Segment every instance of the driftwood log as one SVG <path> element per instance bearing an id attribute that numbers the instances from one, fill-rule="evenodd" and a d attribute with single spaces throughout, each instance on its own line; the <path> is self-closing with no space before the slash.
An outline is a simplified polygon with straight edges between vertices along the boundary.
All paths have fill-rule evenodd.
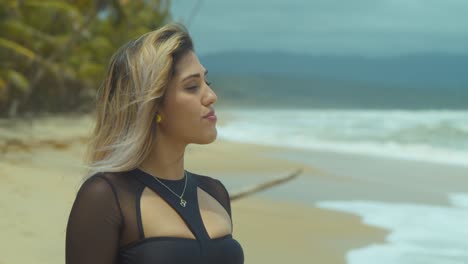
<path id="1" fill-rule="evenodd" d="M 283 183 L 287 181 L 291 180 L 299 175 L 303 170 L 301 167 L 293 172 L 286 176 L 281 177 L 277 178 L 264 182 L 258 184 L 253 186 L 249 186 L 242 189 L 238 191 L 236 191 L 230 194 L 230 198 L 232 201 L 238 199 L 248 196 L 261 191 L 272 187 Z"/>

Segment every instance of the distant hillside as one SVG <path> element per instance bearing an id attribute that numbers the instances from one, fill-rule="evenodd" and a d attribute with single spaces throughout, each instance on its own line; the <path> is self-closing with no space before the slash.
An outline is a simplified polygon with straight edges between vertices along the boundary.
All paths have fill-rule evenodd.
<path id="1" fill-rule="evenodd" d="M 210 79 L 216 92 L 220 95 L 220 101 L 228 104 L 273 107 L 352 108 L 401 109 L 468 109 L 468 68 L 468 56 L 455 56 L 427 55 L 372 59 L 356 57 L 327 57 L 303 56 L 287 54 L 233 52 L 201 57 L 202 64 L 210 70 Z"/>
<path id="2" fill-rule="evenodd" d="M 375 58 L 369 58 L 354 56 L 317 56 L 270 52 L 263 53 L 253 52 L 225 52 L 221 53 L 202 56 L 201 60 L 211 73 L 253 75 L 261 74 L 274 75 L 278 74 L 345 81 L 360 81 L 396 85 L 403 87 L 423 87 L 444 88 L 463 87 L 468 89 L 468 55 L 426 54 L 412 55 L 397 57 Z"/>

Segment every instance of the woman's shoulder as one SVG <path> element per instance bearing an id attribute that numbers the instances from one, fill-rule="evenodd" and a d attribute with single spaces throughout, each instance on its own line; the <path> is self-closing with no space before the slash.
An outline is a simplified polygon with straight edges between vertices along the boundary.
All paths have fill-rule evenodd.
<path id="1" fill-rule="evenodd" d="M 79 189 L 77 195 L 81 194 L 80 193 L 92 196 L 96 199 L 101 198 L 105 196 L 111 197 L 119 203 L 122 198 L 123 194 L 130 193 L 134 190 L 137 183 L 132 177 L 128 177 L 125 173 L 119 172 L 97 172 L 85 177 Z"/>
<path id="2" fill-rule="evenodd" d="M 97 172 L 83 178 L 83 180 L 81 184 L 80 189 L 87 189 L 91 188 L 96 189 L 108 187 L 106 188 L 114 188 L 113 180 L 114 182 L 116 177 L 114 173 L 101 172 Z"/>
<path id="3" fill-rule="evenodd" d="M 91 196 L 94 198 L 101 198 L 108 195 L 115 195 L 116 191 L 115 190 L 115 184 L 112 183 L 111 178 L 107 175 L 101 172 L 95 173 L 89 176 L 85 177 L 80 186 L 78 190 L 77 196 L 82 195 Z"/>
<path id="4" fill-rule="evenodd" d="M 122 187 L 122 185 L 124 186 L 130 184 L 130 182 L 136 182 L 136 178 L 131 173 L 131 171 L 123 171 L 121 172 L 96 172 L 88 176 L 85 180 L 83 184 L 87 182 L 95 182 L 104 181 L 106 182 L 114 188 Z"/>
<path id="5" fill-rule="evenodd" d="M 101 208 L 100 210 L 104 212 L 107 210 L 112 210 L 117 215 L 122 216 L 122 204 L 127 204 L 132 201 L 136 188 L 133 187 L 133 180 L 124 173 L 120 172 L 96 172 L 84 178 L 84 180 L 76 193 L 75 203 L 86 205 L 90 208 Z"/>

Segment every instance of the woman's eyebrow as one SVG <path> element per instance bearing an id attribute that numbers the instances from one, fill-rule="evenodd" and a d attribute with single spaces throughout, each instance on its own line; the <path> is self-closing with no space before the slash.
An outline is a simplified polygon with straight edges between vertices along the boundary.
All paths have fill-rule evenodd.
<path id="1" fill-rule="evenodd" d="M 182 82 L 183 82 L 188 79 L 195 77 L 201 78 L 199 77 L 201 77 L 199 73 L 196 73 L 192 74 L 184 78 L 183 78 Z M 208 70 L 205 70 L 204 75 L 206 76 L 208 74 Z"/>

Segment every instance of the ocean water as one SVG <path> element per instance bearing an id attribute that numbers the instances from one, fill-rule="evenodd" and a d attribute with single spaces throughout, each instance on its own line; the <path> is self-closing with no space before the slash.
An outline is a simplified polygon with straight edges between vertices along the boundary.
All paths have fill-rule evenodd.
<path id="1" fill-rule="evenodd" d="M 402 159 L 425 161 L 468 166 L 468 110 L 450 110 L 442 111 L 422 110 L 418 111 L 400 110 L 355 110 L 273 109 L 232 109 L 221 111 L 218 115 L 220 119 L 226 118 L 226 122 L 218 127 L 219 137 L 226 140 L 242 142 L 316 150 L 324 150 L 340 152 L 364 154 Z"/>
<path id="2" fill-rule="evenodd" d="M 317 203 L 318 207 L 351 213 L 359 215 L 363 218 L 363 222 L 369 225 L 380 227 L 390 230 L 385 244 L 376 244 L 347 252 L 347 264 L 371 264 L 375 263 L 384 264 L 468 264 L 468 230 L 467 226 L 468 220 L 468 194 L 460 193 L 449 194 L 450 206 L 440 206 L 362 201 L 325 201 Z"/>
<path id="3" fill-rule="evenodd" d="M 427 161 L 437 163 L 468 166 L 468 111 L 352 110 L 323 110 L 305 109 L 301 110 L 285 109 L 243 109 L 219 110 L 219 118 L 226 120 L 218 126 L 219 137 L 227 140 L 277 146 L 284 146 L 294 148 L 365 154 L 399 159 Z M 317 207 L 350 213 L 361 216 L 364 223 L 389 230 L 389 234 L 386 238 L 386 243 L 374 244 L 347 252 L 347 263 L 352 264 L 464 264 L 468 263 L 468 193 L 451 193 L 447 195 L 448 205 L 436 205 L 407 202 L 388 202 L 365 200 L 327 200 L 314 203 Z"/>

